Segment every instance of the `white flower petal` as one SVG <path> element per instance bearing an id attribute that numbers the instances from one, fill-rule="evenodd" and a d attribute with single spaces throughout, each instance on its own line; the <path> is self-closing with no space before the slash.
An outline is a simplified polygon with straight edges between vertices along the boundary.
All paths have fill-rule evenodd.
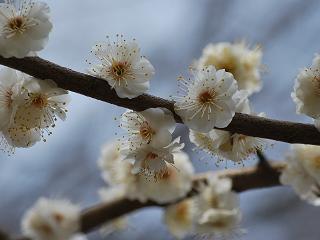
<path id="1" fill-rule="evenodd" d="M 181 117 L 183 121 L 190 129 L 201 132 L 208 132 L 215 127 L 225 128 L 230 123 L 235 113 L 236 103 L 233 99 L 233 97 L 237 91 L 237 85 L 231 74 L 226 72 L 223 70 L 215 71 L 214 67 L 210 66 L 200 70 L 196 70 L 194 78 L 196 80 L 185 81 L 187 80 L 180 80 L 183 81 L 181 90 L 185 92 L 182 97 L 176 97 L 175 108 L 176 113 Z"/>
<path id="2" fill-rule="evenodd" d="M 154 68 L 148 60 L 140 55 L 140 49 L 135 41 L 125 41 L 122 36 L 117 36 L 117 41 L 112 43 L 111 41 L 96 44 L 92 49 L 92 53 L 102 62 L 89 68 L 89 73 L 93 75 L 101 78 L 107 81 L 110 86 L 114 89 L 119 97 L 132 99 L 146 92 L 149 88 L 149 82 L 154 74 Z"/>
<path id="3" fill-rule="evenodd" d="M 16 57 L 20 58 L 28 56 L 31 53 L 43 49 L 48 39 L 49 34 L 52 28 L 52 24 L 49 19 L 49 8 L 46 3 L 34 1 L 28 1 L 30 2 L 25 2 L 19 6 L 22 9 L 16 9 L 14 3 L 6 4 L 0 4 L 0 54 L 5 57 Z"/>

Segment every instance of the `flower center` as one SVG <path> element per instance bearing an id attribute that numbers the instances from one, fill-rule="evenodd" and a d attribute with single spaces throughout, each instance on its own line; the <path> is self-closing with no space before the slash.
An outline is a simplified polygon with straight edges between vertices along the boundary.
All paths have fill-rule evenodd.
<path id="1" fill-rule="evenodd" d="M 221 151 L 226 152 L 231 152 L 233 148 L 234 142 L 234 137 L 232 134 L 225 143 L 221 144 L 219 148 L 220 148 Z"/>
<path id="2" fill-rule="evenodd" d="M 59 223 L 60 223 L 64 220 L 64 216 L 60 213 L 57 212 L 53 213 L 53 218 Z"/>
<path id="3" fill-rule="evenodd" d="M 211 103 L 215 100 L 216 94 L 216 93 L 213 89 L 211 90 L 207 90 L 201 93 L 198 97 L 199 102 L 202 104 L 206 104 Z"/>
<path id="4" fill-rule="evenodd" d="M 10 18 L 2 30 L 2 34 L 7 38 L 9 38 L 13 37 L 17 34 L 22 34 L 27 30 L 32 27 L 37 25 L 38 24 L 36 21 L 25 16 L 16 16 L 11 18 Z"/>
<path id="5" fill-rule="evenodd" d="M 120 81 L 125 78 L 128 74 L 129 66 L 127 62 L 121 62 L 113 61 L 111 68 L 111 73 L 114 79 L 118 81 Z"/>
<path id="6" fill-rule="evenodd" d="M 147 160 L 155 160 L 158 156 L 158 155 L 152 152 L 149 152 L 146 157 Z"/>
<path id="7" fill-rule="evenodd" d="M 214 208 L 218 208 L 219 206 L 219 199 L 215 196 L 213 196 L 211 197 L 209 202 L 211 207 Z"/>
<path id="8" fill-rule="evenodd" d="M 173 180 L 173 177 L 174 179 L 176 175 L 175 174 L 176 169 L 172 168 L 174 167 L 169 166 L 166 171 L 163 171 L 159 177 L 162 180 Z"/>
<path id="9" fill-rule="evenodd" d="M 188 220 L 188 204 L 186 201 L 184 202 L 179 203 L 176 207 L 176 213 L 177 219 L 181 222 L 187 222 Z"/>
<path id="10" fill-rule="evenodd" d="M 313 166 L 318 169 L 320 169 L 320 156 L 316 156 L 316 157 L 312 159 Z"/>
<path id="11" fill-rule="evenodd" d="M 146 122 L 143 122 L 140 128 L 140 134 L 143 139 L 147 141 L 148 145 L 151 142 L 152 138 L 152 137 L 155 133 L 153 129 L 152 129 L 148 123 L 148 122 L 144 121 Z"/>
<path id="12" fill-rule="evenodd" d="M 48 105 L 48 101 L 46 97 L 41 94 L 37 94 L 33 96 L 32 97 L 31 104 L 36 107 L 39 108 L 43 108 L 47 106 Z"/>
<path id="13" fill-rule="evenodd" d="M 315 88 L 315 92 L 319 97 L 320 93 L 320 76 L 315 76 L 312 80 L 313 83 Z"/>
<path id="14" fill-rule="evenodd" d="M 24 24 L 24 19 L 20 16 L 16 16 L 18 17 L 15 17 L 11 19 L 10 20 L 8 24 L 11 29 L 13 30 L 17 30 L 22 29 Z"/>

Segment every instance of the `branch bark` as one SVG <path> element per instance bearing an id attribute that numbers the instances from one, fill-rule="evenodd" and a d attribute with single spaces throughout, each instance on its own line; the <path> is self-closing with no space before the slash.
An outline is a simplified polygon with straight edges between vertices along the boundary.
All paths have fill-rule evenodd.
<path id="1" fill-rule="evenodd" d="M 249 190 L 266 187 L 271 187 L 280 185 L 279 178 L 281 171 L 285 165 L 282 161 L 277 163 L 270 163 L 270 168 L 266 168 L 258 166 L 220 171 L 218 174 L 221 177 L 228 177 L 232 179 L 233 185 L 233 190 L 237 192 L 243 192 Z M 164 207 L 174 203 L 160 204 L 150 201 L 144 203 L 134 200 L 130 200 L 124 198 L 107 204 L 103 203 L 88 209 L 84 210 L 81 216 L 81 231 L 86 233 L 120 216 L 145 207 L 155 206 Z M 208 173 L 207 173 L 197 175 L 194 179 L 193 185 L 197 186 L 200 182 L 204 182 Z M 196 191 L 192 190 L 186 197 L 190 197 L 198 193 Z"/>
<path id="2" fill-rule="evenodd" d="M 163 107 L 168 109 L 173 112 L 176 120 L 179 124 L 182 122 L 179 116 L 174 113 L 174 103 L 171 101 L 150 95 L 145 94 L 133 99 L 129 99 L 119 98 L 116 94 L 110 87 L 107 82 L 101 79 L 68 69 L 38 57 L 27 57 L 22 59 L 12 58 L 6 58 L 0 57 L 0 64 L 19 70 L 40 79 L 51 79 L 55 81 L 59 87 L 90 97 L 119 106 L 138 111 L 144 110 L 148 108 Z M 312 124 L 306 124 L 275 120 L 244 114 L 236 113 L 232 121 L 229 126 L 223 129 L 227 131 L 234 132 L 250 136 L 264 138 L 291 143 L 298 143 L 320 145 L 320 133 Z"/>
<path id="3" fill-rule="evenodd" d="M 109 203 L 100 203 L 90 208 L 83 210 L 80 219 L 81 226 L 80 228 L 80 232 L 87 233 L 121 216 L 146 207 L 165 207 L 180 201 L 177 201 L 165 204 L 159 204 L 153 201 L 149 201 L 142 203 L 136 200 L 131 200 L 126 198 L 122 198 Z M 280 185 L 279 178 L 281 172 L 285 166 L 285 162 L 269 162 L 268 167 L 258 166 L 235 169 L 225 170 L 217 172 L 219 177 L 227 177 L 232 179 L 233 186 L 232 187 L 234 191 L 239 192 L 261 188 L 271 187 Z M 205 182 L 210 172 L 195 175 L 193 182 L 193 188 L 185 198 L 194 196 L 198 193 L 194 189 L 198 186 L 200 182 Z M 15 239 L 17 240 L 32 240 L 27 237 L 21 237 Z"/>

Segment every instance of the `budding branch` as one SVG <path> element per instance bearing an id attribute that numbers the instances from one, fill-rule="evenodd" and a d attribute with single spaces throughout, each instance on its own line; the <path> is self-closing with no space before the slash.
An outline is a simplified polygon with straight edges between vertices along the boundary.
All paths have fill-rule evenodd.
<path id="1" fill-rule="evenodd" d="M 112 90 L 106 81 L 92 76 L 74 71 L 38 57 L 14 58 L 6 58 L 0 57 L 0 64 L 19 70 L 40 79 L 50 79 L 56 82 L 59 87 L 90 97 L 100 100 L 122 107 L 138 111 L 141 111 L 150 108 L 163 107 L 169 109 L 174 115 L 177 123 L 182 123 L 181 119 L 174 111 L 174 102 L 150 95 L 145 94 L 133 99 L 119 98 L 114 90 Z M 241 134 L 291 143 L 299 143 L 316 145 L 320 145 L 320 133 L 312 124 L 306 124 L 275 120 L 240 113 L 236 113 L 231 123 L 224 130 Z"/>

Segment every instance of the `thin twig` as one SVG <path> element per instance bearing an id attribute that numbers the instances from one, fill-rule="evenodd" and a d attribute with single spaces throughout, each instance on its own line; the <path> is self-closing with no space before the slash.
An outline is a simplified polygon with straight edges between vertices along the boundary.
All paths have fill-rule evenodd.
<path id="1" fill-rule="evenodd" d="M 256 152 L 259 161 L 258 164 L 259 167 L 264 168 L 270 168 L 270 166 L 268 160 L 262 151 L 258 150 L 257 149 L 257 154 Z"/>
<path id="2" fill-rule="evenodd" d="M 163 107 L 168 109 L 173 112 L 177 122 L 182 122 L 179 116 L 174 113 L 174 102 L 150 95 L 144 94 L 136 98 L 132 99 L 119 98 L 113 89 L 112 91 L 107 82 L 101 79 L 71 70 L 37 57 L 28 57 L 20 59 L 14 58 L 6 58 L 0 57 L 0 64 L 19 70 L 40 79 L 52 79 L 62 88 L 87 96 L 126 108 L 139 111 L 155 107 Z M 261 117 L 252 116 L 245 114 L 236 113 L 231 123 L 224 130 L 251 136 L 276 140 L 291 143 L 302 143 L 307 144 L 320 145 L 320 133 L 313 125 L 309 124 L 296 123 L 285 121 L 273 120 Z"/>

